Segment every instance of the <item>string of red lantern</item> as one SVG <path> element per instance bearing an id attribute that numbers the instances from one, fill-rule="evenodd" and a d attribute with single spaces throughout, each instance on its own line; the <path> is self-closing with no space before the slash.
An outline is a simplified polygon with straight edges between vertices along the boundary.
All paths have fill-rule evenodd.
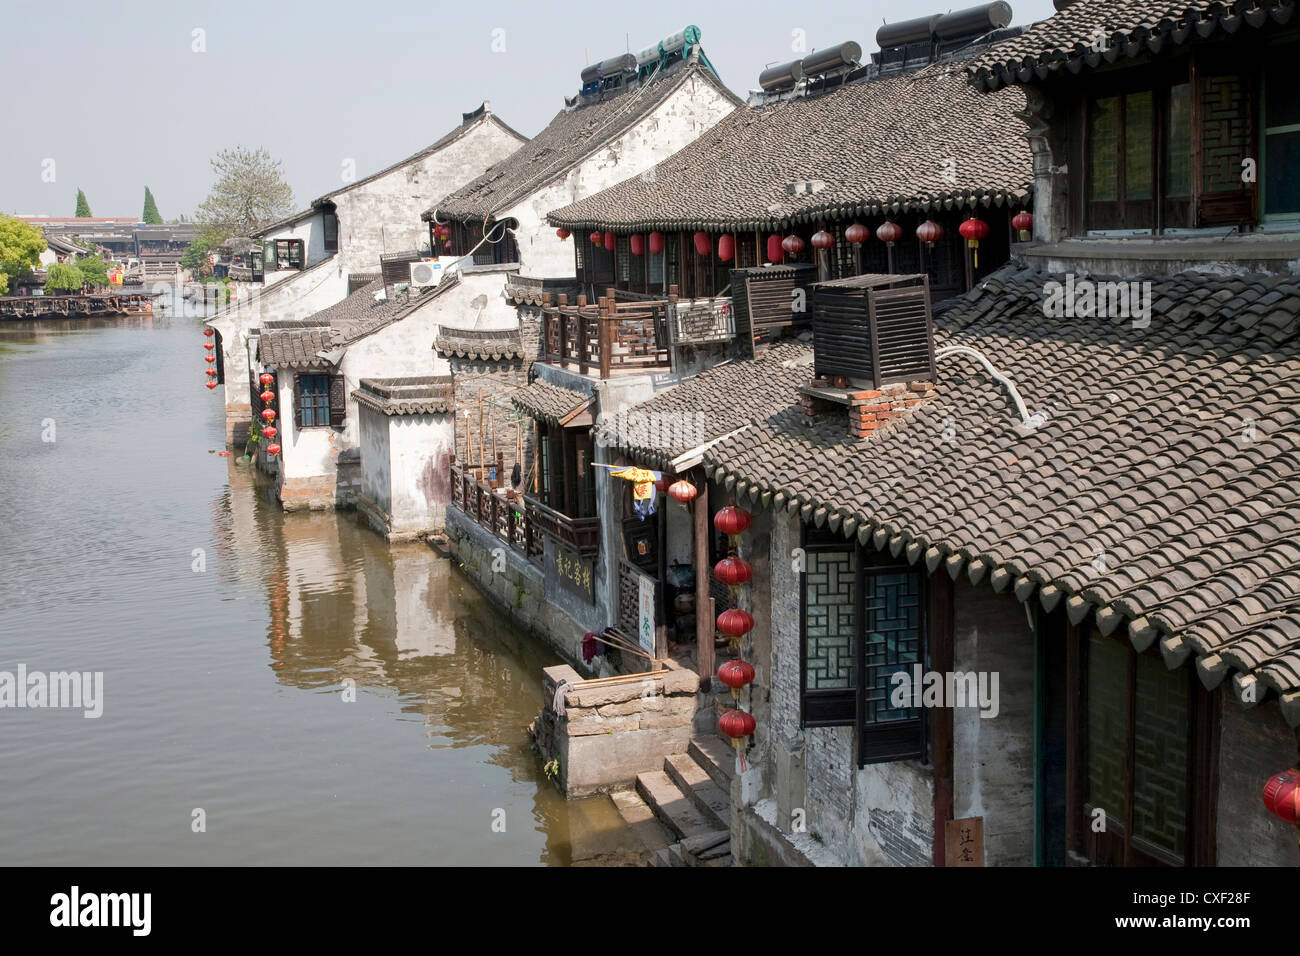
<path id="1" fill-rule="evenodd" d="M 261 430 L 261 434 L 269 440 L 274 439 L 278 433 L 278 429 L 274 425 L 277 414 L 272 405 L 276 398 L 276 392 L 271 388 L 275 381 L 274 375 L 270 373 L 262 373 L 258 378 L 264 389 L 259 396 L 260 400 L 264 403 L 264 407 L 260 414 L 265 424 Z M 279 443 L 272 441 L 265 449 L 268 456 L 273 458 L 279 455 L 281 448 Z"/>
<path id="2" fill-rule="evenodd" d="M 716 671 L 718 679 L 732 690 L 733 708 L 722 714 L 718 723 L 718 729 L 732 740 L 742 773 L 746 770 L 745 759 L 746 740 L 756 729 L 756 719 L 740 706 L 740 690 L 755 680 L 755 669 L 751 664 L 738 657 L 722 663 Z M 727 638 L 731 646 L 739 652 L 742 639 L 753 629 L 755 622 L 751 613 L 738 606 L 722 611 L 716 622 L 717 630 Z M 738 604 L 740 586 L 752 580 L 752 566 L 734 551 L 715 565 L 714 576 L 728 586 Z M 741 543 L 741 536 L 751 525 L 752 515 L 747 511 L 729 503 L 715 514 L 713 522 L 716 531 L 726 534 L 737 550 Z"/>

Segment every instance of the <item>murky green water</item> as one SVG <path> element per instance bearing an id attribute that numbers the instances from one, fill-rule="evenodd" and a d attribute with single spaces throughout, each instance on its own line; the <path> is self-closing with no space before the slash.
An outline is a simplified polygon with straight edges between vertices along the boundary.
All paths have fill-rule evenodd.
<path id="1" fill-rule="evenodd" d="M 545 778 L 525 729 L 540 707 L 540 670 L 555 661 L 487 604 L 457 571 L 423 545 L 389 546 L 346 514 L 282 514 L 232 458 L 219 457 L 224 424 L 220 395 L 203 388 L 202 334 L 196 319 L 162 318 L 0 326 L 0 671 L 103 671 L 103 716 L 92 720 L 73 710 L 0 708 L 0 864 L 560 864 L 625 860 L 632 843 L 607 799 L 566 803 Z M 344 700 L 345 678 L 356 682 L 355 702 Z M 206 817 L 206 833 L 192 829 L 199 807 Z"/>

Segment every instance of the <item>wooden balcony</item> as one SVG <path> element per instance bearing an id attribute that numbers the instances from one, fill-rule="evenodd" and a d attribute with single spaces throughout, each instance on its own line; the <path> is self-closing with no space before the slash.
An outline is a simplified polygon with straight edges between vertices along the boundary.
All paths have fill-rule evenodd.
<path id="1" fill-rule="evenodd" d="M 530 520 L 522 501 L 508 499 L 497 486 L 481 477 L 489 473 L 489 469 L 459 464 L 453 455 L 451 463 L 452 504 L 495 536 L 536 563 L 541 563 L 542 543 L 537 530 Z M 503 465 L 498 461 L 496 474 L 500 475 Z"/>
<path id="2" fill-rule="evenodd" d="M 600 523 L 598 517 L 572 518 L 544 504 L 532 496 L 525 494 L 526 514 L 531 528 L 546 534 L 574 550 L 580 556 L 587 557 L 599 554 Z"/>
<path id="3" fill-rule="evenodd" d="M 542 361 L 607 379 L 619 371 L 669 370 L 675 368 L 677 350 L 685 346 L 698 347 L 730 343 L 735 337 L 735 324 L 730 297 L 680 301 L 673 286 L 668 298 L 640 298 L 619 302 L 613 289 L 592 305 L 583 295 L 571 306 L 567 295 L 559 295 L 555 305 L 548 294 L 543 298 Z"/>

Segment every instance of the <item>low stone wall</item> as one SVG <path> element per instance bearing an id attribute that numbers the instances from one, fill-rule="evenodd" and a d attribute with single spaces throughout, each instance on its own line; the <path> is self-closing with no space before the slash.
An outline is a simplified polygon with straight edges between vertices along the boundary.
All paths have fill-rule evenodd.
<path id="1" fill-rule="evenodd" d="M 226 421 L 225 440 L 228 448 L 242 450 L 247 443 L 252 416 L 251 404 L 247 403 L 227 403 L 225 410 Z"/>
<path id="2" fill-rule="evenodd" d="M 579 797 L 632 785 L 638 773 L 661 770 L 666 755 L 686 752 L 693 733 L 699 683 L 698 675 L 669 660 L 663 675 L 612 683 L 583 684 L 581 676 L 568 664 L 544 669 L 543 708 L 533 726 L 534 739 L 545 761 L 558 760 L 558 782 L 566 797 Z M 564 680 L 576 686 L 564 694 L 565 714 L 558 715 L 553 704 L 557 688 Z"/>
<path id="3" fill-rule="evenodd" d="M 338 461 L 335 474 L 304 477 L 283 478 L 277 487 L 277 494 L 285 511 L 346 509 L 356 506 L 361 482 L 360 459 Z"/>

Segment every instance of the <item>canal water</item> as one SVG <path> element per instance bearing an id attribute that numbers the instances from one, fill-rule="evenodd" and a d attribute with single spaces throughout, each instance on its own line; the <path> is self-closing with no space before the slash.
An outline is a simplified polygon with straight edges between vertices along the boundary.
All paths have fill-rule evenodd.
<path id="1" fill-rule="evenodd" d="M 102 717 L 67 709 L 0 709 L 0 864 L 549 864 L 633 862 L 633 842 L 608 798 L 566 803 L 547 779 L 525 729 L 541 706 L 541 667 L 557 662 L 486 603 L 453 566 L 423 545 L 390 546 L 347 514 L 283 514 L 244 467 L 222 455 L 223 415 L 220 394 L 204 388 L 203 337 L 198 319 L 158 317 L 0 325 L 0 670 L 103 672 Z"/>

